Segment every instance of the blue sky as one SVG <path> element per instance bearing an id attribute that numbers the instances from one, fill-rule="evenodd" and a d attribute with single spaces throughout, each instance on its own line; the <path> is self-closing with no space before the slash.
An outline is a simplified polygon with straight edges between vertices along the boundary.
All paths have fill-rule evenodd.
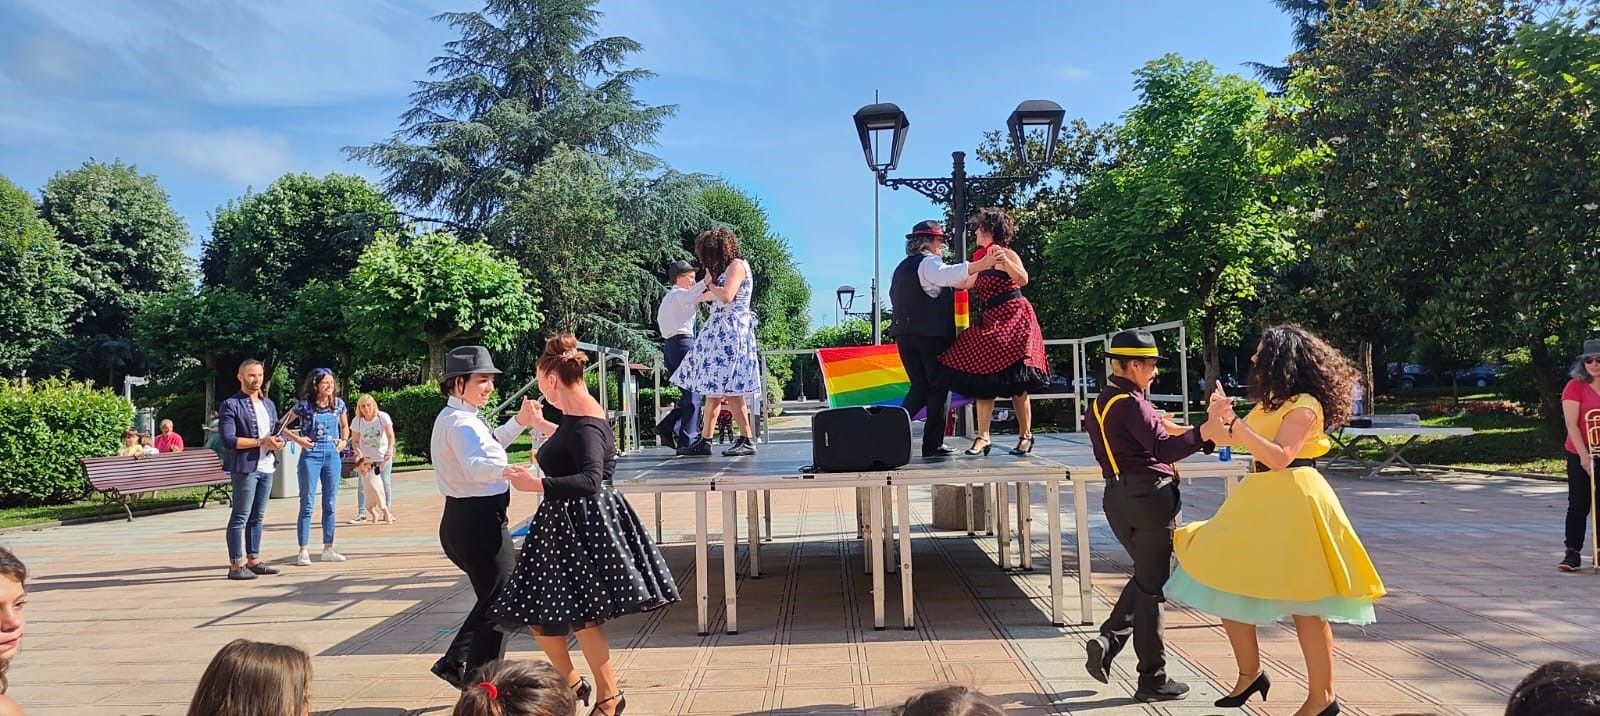
<path id="1" fill-rule="evenodd" d="M 820 324 L 834 321 L 834 287 L 850 283 L 865 293 L 872 274 L 873 184 L 853 132 L 849 116 L 877 93 L 906 110 L 912 125 L 897 177 L 947 175 L 951 150 L 973 151 L 983 131 L 998 128 L 1019 100 L 1046 97 L 1093 123 L 1112 121 L 1136 101 L 1129 74 L 1144 62 L 1170 51 L 1248 75 L 1247 61 L 1274 61 L 1290 51 L 1289 22 L 1268 0 L 1018 2 L 790 0 L 602 0 L 603 33 L 626 35 L 645 45 L 633 63 L 659 73 L 638 92 L 646 102 L 679 106 L 653 151 L 680 170 L 718 175 L 760 197 L 777 231 L 788 237 L 813 289 L 812 319 Z M 158 175 L 195 236 L 192 256 L 209 232 L 209 213 L 250 186 L 261 188 L 286 171 L 348 172 L 377 177 L 370 167 L 346 160 L 339 148 L 379 140 L 392 132 L 413 85 L 451 33 L 428 18 L 444 10 L 474 9 L 471 0 L 288 0 L 265 3 L 242 0 L 6 0 L 0 10 L 0 173 L 33 192 L 52 174 L 87 160 L 121 158 Z M 883 276 L 901 254 L 901 237 L 912 223 L 941 212 L 910 190 L 884 191 L 882 197 Z"/>

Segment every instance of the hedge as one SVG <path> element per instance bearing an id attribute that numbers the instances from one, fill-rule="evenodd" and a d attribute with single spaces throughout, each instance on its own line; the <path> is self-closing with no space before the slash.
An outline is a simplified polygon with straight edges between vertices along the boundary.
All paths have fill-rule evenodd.
<path id="1" fill-rule="evenodd" d="M 396 439 L 400 451 L 410 455 L 430 458 L 430 441 L 433 424 L 446 402 L 436 383 L 428 383 L 390 391 L 372 393 L 381 410 L 388 413 L 393 421 Z"/>
<path id="2" fill-rule="evenodd" d="M 80 499 L 89 491 L 79 459 L 116 454 L 124 431 L 132 425 L 133 411 L 128 402 L 109 390 L 93 388 L 90 384 L 49 379 L 26 386 L 0 381 L 0 507 L 58 504 Z"/>

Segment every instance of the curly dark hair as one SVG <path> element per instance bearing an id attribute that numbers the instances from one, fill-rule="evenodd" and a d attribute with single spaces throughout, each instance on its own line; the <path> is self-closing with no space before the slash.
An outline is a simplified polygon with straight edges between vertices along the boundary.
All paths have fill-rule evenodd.
<path id="1" fill-rule="evenodd" d="M 969 222 L 969 228 L 975 233 L 980 229 L 987 232 L 991 237 L 994 243 L 1003 246 L 1008 246 L 1015 239 L 1016 233 L 1015 223 L 1011 216 L 1003 209 L 995 207 L 989 207 L 979 210 Z"/>
<path id="2" fill-rule="evenodd" d="M 724 273 L 734 260 L 744 258 L 737 237 L 731 229 L 720 227 L 703 232 L 696 237 L 694 251 L 701 265 L 706 270 L 708 279 L 714 281 Z"/>
<path id="3" fill-rule="evenodd" d="M 1536 716 L 1552 714 L 1600 714 L 1600 663 L 1582 664 L 1565 661 L 1553 661 L 1538 667 L 1523 680 L 1512 693 L 1505 712 L 1506 716 Z"/>
<path id="4" fill-rule="evenodd" d="M 1357 370 L 1343 354 L 1320 337 L 1296 324 L 1281 324 L 1270 327 L 1262 333 L 1252 368 L 1249 374 L 1250 398 L 1260 403 L 1264 410 L 1271 411 L 1279 409 L 1297 395 L 1309 394 L 1321 404 L 1325 431 L 1346 425 L 1351 415 L 1352 391 L 1359 377 Z"/>

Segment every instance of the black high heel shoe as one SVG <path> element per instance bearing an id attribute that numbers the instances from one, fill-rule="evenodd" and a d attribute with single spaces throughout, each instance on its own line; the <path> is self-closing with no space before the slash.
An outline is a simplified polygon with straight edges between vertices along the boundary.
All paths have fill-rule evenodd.
<path id="1" fill-rule="evenodd" d="M 589 706 L 593 695 L 593 686 L 587 681 L 586 677 L 580 676 L 580 681 L 572 686 L 576 701 L 581 701 L 584 706 Z"/>
<path id="2" fill-rule="evenodd" d="M 609 712 L 609 716 L 622 716 L 626 704 L 623 692 L 620 691 L 612 696 L 597 702 L 589 713 L 589 716 L 608 716 L 607 713 L 601 710 L 601 706 L 609 702 L 616 701 L 615 709 Z"/>
<path id="3" fill-rule="evenodd" d="M 1331 704 L 1318 714 L 1318 716 L 1338 716 L 1342 713 L 1340 703 L 1335 699 Z"/>
<path id="4" fill-rule="evenodd" d="M 1033 436 L 1029 435 L 1019 438 L 1018 445 L 1010 451 L 1010 455 L 1023 456 L 1031 454 L 1034 446 L 1034 440 Z"/>
<path id="5" fill-rule="evenodd" d="M 987 456 L 990 452 L 992 445 L 989 438 L 985 436 L 976 437 L 972 447 L 964 451 L 966 455 L 982 455 Z M 980 442 L 983 447 L 980 448 Z"/>
<path id="6" fill-rule="evenodd" d="M 1264 702 L 1271 687 L 1271 680 L 1263 670 L 1244 691 L 1237 695 L 1226 696 L 1214 702 L 1214 706 L 1219 707 L 1235 708 L 1244 706 L 1252 695 L 1259 692 Z"/>

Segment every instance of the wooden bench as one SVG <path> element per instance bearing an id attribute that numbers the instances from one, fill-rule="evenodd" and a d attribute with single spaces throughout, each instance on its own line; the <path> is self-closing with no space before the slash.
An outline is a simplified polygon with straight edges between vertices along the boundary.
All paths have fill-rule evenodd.
<path id="1" fill-rule="evenodd" d="M 105 505 L 120 504 L 132 521 L 131 505 L 143 494 L 162 490 L 205 486 L 207 490 L 201 501 L 202 508 L 214 493 L 227 497 L 232 481 L 222 469 L 218 455 L 208 448 L 140 457 L 102 457 L 81 459 L 90 487 L 102 495 Z"/>

